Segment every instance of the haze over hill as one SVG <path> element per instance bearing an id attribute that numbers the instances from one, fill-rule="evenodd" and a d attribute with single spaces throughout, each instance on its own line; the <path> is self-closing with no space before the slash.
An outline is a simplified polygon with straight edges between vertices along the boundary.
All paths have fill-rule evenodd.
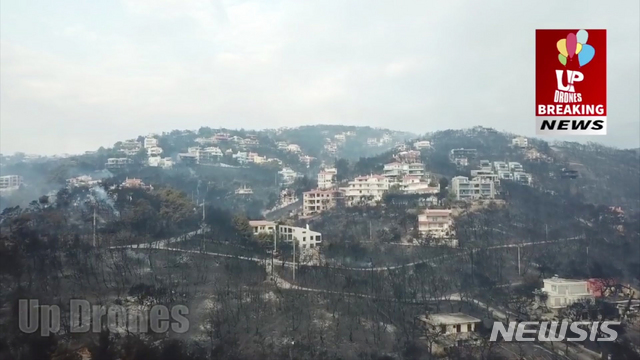
<path id="1" fill-rule="evenodd" d="M 639 124 L 640 3 L 636 0 L 616 1 L 614 6 L 605 1 L 493 1 L 436 2 L 414 1 L 401 7 L 396 2 L 340 1 L 278 1 L 256 2 L 161 1 L 81 2 L 67 8 L 54 1 L 41 0 L 33 2 L 3 1 L 0 14 L 1 64 L 0 148 L 4 154 L 19 151 L 44 154 L 81 152 L 140 134 L 203 126 L 256 129 L 324 123 L 382 127 L 418 133 L 481 125 L 533 137 L 534 133 L 534 31 L 538 28 L 566 28 L 568 24 L 608 30 L 608 121 L 610 133 L 623 135 L 597 140 L 612 146 L 637 147 L 638 137 L 621 124 Z"/>

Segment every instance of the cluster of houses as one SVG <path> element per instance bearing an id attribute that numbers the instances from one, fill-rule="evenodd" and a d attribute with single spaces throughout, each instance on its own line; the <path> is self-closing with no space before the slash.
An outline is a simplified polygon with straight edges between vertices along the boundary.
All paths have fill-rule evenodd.
<path id="1" fill-rule="evenodd" d="M 335 155 L 340 147 L 344 146 L 348 138 L 356 135 L 356 133 L 352 131 L 348 131 L 333 135 L 333 138 L 325 138 L 324 151 L 331 155 Z"/>
<path id="2" fill-rule="evenodd" d="M 259 141 L 257 135 L 252 134 L 246 135 L 246 139 L 238 136 L 232 136 L 227 133 L 219 132 L 210 137 L 202 137 L 195 140 L 200 146 L 205 147 L 212 145 L 221 144 L 233 144 L 241 149 L 245 149 L 250 147 L 259 145 Z"/>
<path id="3" fill-rule="evenodd" d="M 395 162 L 384 165 L 383 174 L 373 174 L 365 176 L 359 176 L 347 182 L 345 186 L 339 187 L 337 181 L 337 168 L 323 168 L 318 174 L 318 188 L 303 193 L 303 217 L 312 216 L 335 206 L 338 202 L 342 202 L 347 206 L 352 206 L 366 204 L 373 204 L 381 200 L 384 194 L 393 189 L 403 193 L 412 194 L 431 194 L 434 201 L 437 201 L 436 195 L 440 190 L 440 185 L 425 173 L 424 164 L 417 162 Z"/>
<path id="4" fill-rule="evenodd" d="M 386 133 L 381 137 L 379 138 L 368 138 L 367 141 L 367 145 L 372 147 L 374 146 L 378 147 L 383 146 L 391 142 L 393 139 L 390 134 Z"/>

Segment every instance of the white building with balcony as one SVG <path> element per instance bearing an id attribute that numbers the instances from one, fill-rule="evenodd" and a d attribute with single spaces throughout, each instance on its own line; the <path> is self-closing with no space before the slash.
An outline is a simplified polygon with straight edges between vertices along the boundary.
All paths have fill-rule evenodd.
<path id="1" fill-rule="evenodd" d="M 338 201 L 344 198 L 344 193 L 338 190 L 332 189 L 325 190 L 319 189 L 311 190 L 303 193 L 303 216 L 311 216 L 317 214 L 335 207 Z"/>
<path id="2" fill-rule="evenodd" d="M 173 166 L 173 162 L 172 158 L 168 157 L 163 158 L 159 156 L 153 156 L 148 158 L 148 166 L 153 167 L 170 168 Z"/>
<path id="3" fill-rule="evenodd" d="M 307 224 L 305 228 L 285 225 L 278 225 L 277 228 L 279 238 L 284 241 L 289 242 L 296 241 L 296 248 L 302 252 L 306 249 L 314 248 L 320 245 L 322 241 L 322 235 L 321 233 L 310 230 Z"/>
<path id="4" fill-rule="evenodd" d="M 23 183 L 23 177 L 18 175 L 6 175 L 4 176 L 0 176 L 0 189 L 4 189 L 11 190 L 19 188 Z"/>
<path id="5" fill-rule="evenodd" d="M 336 168 L 328 168 L 323 170 L 318 173 L 318 189 L 328 189 L 332 188 L 336 184 L 337 170 Z"/>
<path id="6" fill-rule="evenodd" d="M 508 163 L 509 169 L 509 171 L 514 172 L 523 172 L 524 170 L 522 165 L 518 162 L 510 162 Z"/>
<path id="7" fill-rule="evenodd" d="M 144 140 L 144 148 L 150 149 L 148 148 L 158 147 L 158 139 L 154 137 L 146 137 Z"/>
<path id="8" fill-rule="evenodd" d="M 418 150 L 427 149 L 431 148 L 431 142 L 426 140 L 421 140 L 423 141 L 418 141 L 413 144 L 415 149 Z"/>
<path id="9" fill-rule="evenodd" d="M 422 177 L 424 174 L 424 165 L 421 163 L 408 163 L 392 162 L 394 163 L 385 164 L 383 170 L 383 175 L 393 181 L 392 179 L 399 179 L 403 176 L 408 175 Z"/>
<path id="10" fill-rule="evenodd" d="M 369 176 L 363 176 L 357 177 L 352 181 L 349 182 L 348 186 L 345 190 L 345 197 L 347 201 L 347 205 L 352 206 L 360 204 L 372 204 L 381 200 L 384 193 L 388 191 L 390 186 L 388 178 L 380 175 L 371 175 Z"/>
<path id="11" fill-rule="evenodd" d="M 528 139 L 525 137 L 517 137 L 513 139 L 512 140 L 512 146 L 522 148 L 527 148 L 528 146 Z"/>
<path id="12" fill-rule="evenodd" d="M 158 155 L 162 154 L 163 150 L 162 148 L 155 146 L 151 147 L 146 147 L 147 152 L 148 156 L 152 157 L 153 156 L 160 156 Z"/>
<path id="13" fill-rule="evenodd" d="M 546 306 L 554 312 L 567 307 L 576 302 L 589 299 L 590 300 L 594 300 L 594 296 L 589 292 L 588 281 L 582 280 L 565 279 L 555 276 L 551 278 L 543 280 L 543 287 L 541 290 L 547 295 Z"/>
<path id="14" fill-rule="evenodd" d="M 495 182 L 490 180 L 481 178 L 475 178 L 470 180 L 466 177 L 460 176 L 452 178 L 451 185 L 451 191 L 456 195 L 456 200 L 479 199 L 483 198 L 487 199 L 491 199 L 495 197 Z"/>
<path id="15" fill-rule="evenodd" d="M 458 240 L 453 238 L 453 220 L 451 214 L 451 210 L 441 209 L 426 209 L 423 214 L 418 215 L 418 231 L 423 236 L 428 236 L 434 239 L 439 239 L 445 245 L 453 247 L 458 247 Z"/>

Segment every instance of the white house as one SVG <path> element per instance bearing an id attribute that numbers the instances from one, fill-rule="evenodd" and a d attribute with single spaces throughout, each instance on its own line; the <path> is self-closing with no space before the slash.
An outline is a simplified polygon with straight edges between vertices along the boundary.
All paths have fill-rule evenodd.
<path id="1" fill-rule="evenodd" d="M 321 233 L 310 230 L 308 225 L 304 228 L 292 226 L 284 225 L 279 225 L 277 228 L 279 238 L 283 240 L 288 242 L 297 241 L 297 248 L 302 250 L 307 249 L 314 248 L 320 245 L 322 241 L 322 237 Z"/>
<path id="2" fill-rule="evenodd" d="M 414 148 L 417 150 L 419 150 L 431 148 L 431 142 L 426 140 L 421 140 L 423 141 L 418 141 L 414 143 Z"/>
<path id="3" fill-rule="evenodd" d="M 388 178 L 397 178 L 401 176 L 408 175 L 416 176 L 420 177 L 424 175 L 424 165 L 421 163 L 408 163 L 392 162 L 394 163 L 385 164 L 383 170 L 383 175 Z"/>
<path id="4" fill-rule="evenodd" d="M 320 189 L 312 190 L 303 193 L 303 216 L 311 216 L 322 212 L 332 208 L 337 204 L 338 200 L 343 198 L 344 195 L 342 191 L 333 189 L 328 189 L 324 190 Z"/>
<path id="5" fill-rule="evenodd" d="M 493 169 L 498 172 L 501 171 L 509 171 L 509 167 L 507 163 L 502 161 L 496 161 L 494 162 L 493 163 Z"/>
<path id="6" fill-rule="evenodd" d="M 167 157 L 163 158 L 159 156 L 153 156 L 148 158 L 148 166 L 152 167 L 171 168 L 173 165 L 173 160 L 169 157 Z"/>
<path id="7" fill-rule="evenodd" d="M 357 177 L 352 181 L 349 182 L 345 195 L 348 205 L 351 206 L 364 203 L 374 203 L 382 199 L 384 193 L 389 190 L 389 181 L 386 177 L 379 175 L 373 175 L 369 176 L 363 176 Z"/>
<path id="8" fill-rule="evenodd" d="M 513 139 L 512 140 L 512 146 L 517 147 L 523 148 L 527 148 L 528 146 L 528 139 L 524 137 L 517 137 Z"/>
<path id="9" fill-rule="evenodd" d="M 594 300 L 594 296 L 589 292 L 588 285 L 588 281 L 582 280 L 565 279 L 555 276 L 551 278 L 542 280 L 544 284 L 542 290 L 547 296 L 546 304 L 549 309 L 556 311 L 566 307 L 578 301 L 587 299 Z"/>
<path id="10" fill-rule="evenodd" d="M 322 170 L 318 174 L 318 188 L 321 189 L 327 189 L 331 188 L 335 185 L 337 173 L 337 169 L 335 168 L 330 168 Z"/>
<path id="11" fill-rule="evenodd" d="M 443 244 L 452 247 L 457 247 L 458 243 L 457 239 L 453 239 L 453 220 L 451 214 L 451 210 L 441 209 L 426 209 L 424 213 L 418 216 L 418 231 L 423 236 L 429 236 L 436 239 L 443 239 Z"/>
<path id="12" fill-rule="evenodd" d="M 157 156 L 163 153 L 163 149 L 157 146 L 153 146 L 151 147 L 146 147 L 148 156 Z"/>
<path id="13" fill-rule="evenodd" d="M 0 176 L 0 189 L 16 189 L 20 187 L 23 183 L 23 177 L 18 175 L 7 175 L 3 176 Z"/>
<path id="14" fill-rule="evenodd" d="M 508 163 L 509 169 L 509 171 L 514 172 L 523 172 L 524 170 L 522 165 L 518 162 L 510 162 Z"/>
<path id="15" fill-rule="evenodd" d="M 153 137 L 146 137 L 144 140 L 144 147 L 148 149 L 150 148 L 157 147 L 158 145 L 158 139 Z"/>
<path id="16" fill-rule="evenodd" d="M 451 190 L 455 195 L 457 200 L 488 198 L 493 199 L 495 196 L 495 184 L 493 180 L 478 177 L 470 180 L 466 177 L 458 176 L 451 179 Z"/>
<path id="17" fill-rule="evenodd" d="M 260 233 L 266 233 L 273 234 L 276 228 L 276 223 L 271 221 L 261 220 L 250 220 L 249 223 L 252 228 L 254 236 Z"/>

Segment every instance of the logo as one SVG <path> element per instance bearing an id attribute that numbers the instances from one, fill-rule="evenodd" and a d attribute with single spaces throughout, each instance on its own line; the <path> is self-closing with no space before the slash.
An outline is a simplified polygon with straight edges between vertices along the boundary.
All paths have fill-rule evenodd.
<path id="1" fill-rule="evenodd" d="M 606 30 L 582 30 L 577 31 L 569 30 L 536 30 L 536 134 L 541 135 L 606 135 Z"/>
<path id="2" fill-rule="evenodd" d="M 489 340 L 493 342 L 497 341 L 499 333 L 502 340 L 508 342 L 516 341 L 520 342 L 525 341 L 539 341 L 543 342 L 554 341 L 562 341 L 581 342 L 588 339 L 591 341 L 604 341 L 611 342 L 616 340 L 618 336 L 618 332 L 610 327 L 620 325 L 620 322 L 608 321 L 599 322 L 581 321 L 570 322 L 566 321 L 559 322 L 543 321 L 538 322 L 533 321 L 529 322 L 510 322 L 508 328 L 501 322 L 494 322 L 491 335 Z"/>
<path id="3" fill-rule="evenodd" d="M 68 328 L 63 330 L 72 333 L 101 332 L 104 327 L 108 328 L 110 332 L 117 333 L 165 333 L 171 330 L 176 333 L 185 333 L 189 327 L 189 321 L 185 315 L 189 315 L 189 309 L 183 305 L 176 305 L 170 308 L 163 305 L 153 305 L 148 309 L 135 306 L 129 308 L 119 305 L 106 306 L 100 305 L 91 305 L 88 301 L 79 299 L 71 299 L 69 305 Z M 52 333 L 57 333 L 61 331 L 62 316 L 59 305 L 40 305 L 38 299 L 19 299 L 19 330 L 25 333 L 33 333 L 40 329 L 41 336 L 48 336 Z"/>

